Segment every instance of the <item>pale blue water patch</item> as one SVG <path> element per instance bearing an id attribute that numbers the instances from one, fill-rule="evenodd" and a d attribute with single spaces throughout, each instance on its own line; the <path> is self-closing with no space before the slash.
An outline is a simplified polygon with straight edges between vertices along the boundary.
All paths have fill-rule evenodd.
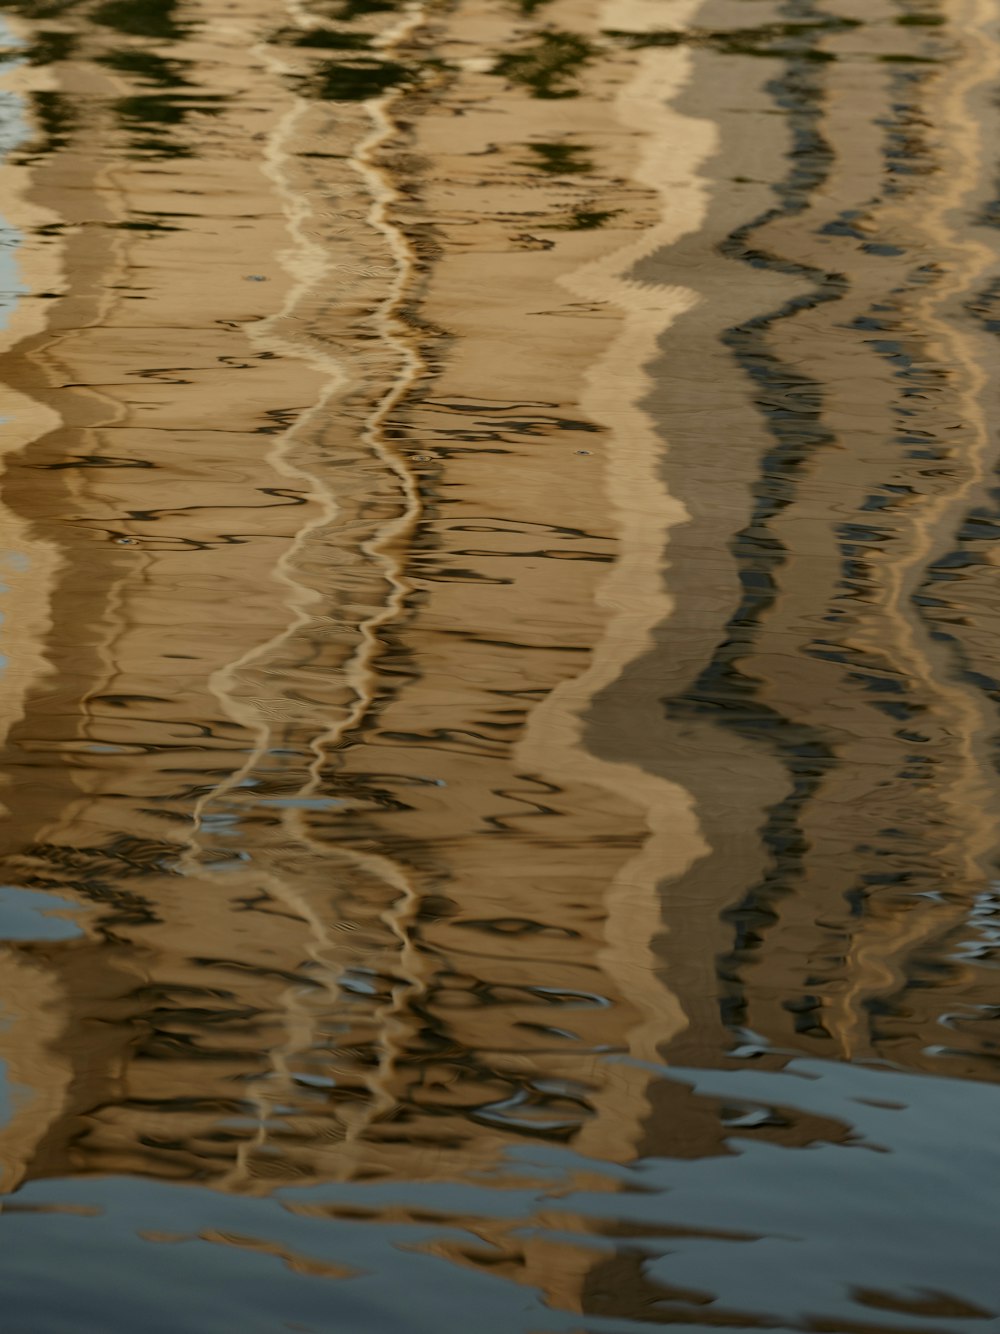
<path id="1" fill-rule="evenodd" d="M 199 871 L 214 872 L 222 872 L 243 869 L 251 859 L 251 853 L 244 851 L 236 851 L 232 858 L 213 862 L 206 862 L 199 867 Z"/>
<path id="2" fill-rule="evenodd" d="M 12 1114 L 12 1086 L 8 1077 L 6 1061 L 0 1059 L 0 1129 L 7 1124 Z"/>
<path id="3" fill-rule="evenodd" d="M 261 806 L 310 811 L 322 811 L 346 806 L 346 801 L 330 797 L 311 798 L 293 797 L 286 798 L 261 798 L 257 804 Z"/>
<path id="4" fill-rule="evenodd" d="M 31 1182 L 15 1196 L 18 1205 L 88 1207 L 92 1216 L 36 1213 L 0 1217 L 0 1283 L 12 1325 L 57 1334 L 130 1334 L 134 1331 L 257 1334 L 291 1328 L 325 1334 L 439 1334 L 473 1324 L 480 1334 L 637 1334 L 668 1314 L 671 1329 L 704 1329 L 709 1311 L 728 1329 L 926 1331 L 1000 1329 L 1000 1211 L 1000 1090 L 994 1086 L 815 1061 L 794 1061 L 784 1072 L 673 1070 L 661 1077 L 742 1106 L 797 1108 L 854 1128 L 849 1140 L 790 1147 L 742 1133 L 730 1137 L 727 1154 L 692 1159 L 648 1158 L 616 1168 L 561 1148 L 535 1145 L 511 1152 L 505 1169 L 475 1181 L 332 1183 L 244 1198 L 150 1180 L 113 1178 Z M 682 1295 L 651 1303 L 647 1319 L 607 1318 L 548 1306 L 541 1291 L 495 1272 L 478 1228 L 498 1223 L 512 1242 L 531 1237 L 552 1243 L 552 1266 L 559 1267 L 559 1247 L 576 1248 L 597 1265 L 623 1252 L 639 1254 L 646 1279 Z M 902 1310 L 928 1293 L 951 1299 L 966 1315 L 953 1317 Z M 444 1243 L 469 1253 L 460 1265 L 434 1251 Z M 315 1273 L 315 1264 L 343 1268 L 347 1276 Z M 574 1181 L 601 1179 L 607 1188 L 574 1188 Z M 290 1211 L 303 1205 L 330 1211 L 306 1216 Z M 400 1221 L 400 1210 L 420 1211 L 420 1221 Z M 892 1310 L 870 1296 L 884 1294 L 902 1309 Z M 313 1273 L 290 1268 L 305 1259 Z"/>
<path id="5" fill-rule="evenodd" d="M 840 1120 L 855 1131 L 852 1143 L 819 1143 L 795 1150 L 748 1136 L 731 1139 L 734 1156 L 679 1162 L 665 1159 L 641 1164 L 638 1177 L 654 1195 L 629 1202 L 631 1219 L 670 1222 L 688 1228 L 727 1228 L 758 1238 L 741 1259 L 739 1242 L 684 1239 L 647 1263 L 650 1278 L 712 1292 L 719 1306 L 762 1313 L 797 1327 L 813 1316 L 912 1329 L 914 1317 L 859 1307 L 852 1295 L 867 1289 L 913 1300 L 923 1291 L 949 1294 L 988 1313 L 988 1328 L 1000 1328 L 1000 1272 L 995 1261 L 1000 1235 L 997 1191 L 1000 1186 L 1000 1088 L 992 1085 L 817 1061 L 794 1061 L 783 1074 L 760 1071 L 673 1071 L 671 1076 L 691 1085 L 697 1093 L 765 1108 L 786 1107 Z M 567 1206 L 601 1213 L 606 1202 L 576 1197 Z M 927 1327 L 949 1327 L 937 1317 Z"/>
<path id="6" fill-rule="evenodd" d="M 202 818 L 202 826 L 205 831 L 217 837 L 237 837 L 242 834 L 238 824 L 239 817 L 235 814 L 229 813 L 207 813 Z"/>
<path id="7" fill-rule="evenodd" d="M 983 966 L 996 968 L 1000 955 L 1000 886 L 995 881 L 988 890 L 976 895 L 967 918 L 967 926 L 974 934 L 969 938 L 958 943 L 954 951 L 954 957 L 958 960 L 972 960 Z"/>
<path id="8" fill-rule="evenodd" d="M 326 1334 L 436 1334 L 464 1328 L 464 1313 L 476 1312 L 476 1330 L 514 1331 L 535 1325 L 548 1314 L 535 1293 L 490 1275 L 452 1265 L 409 1248 L 444 1237 L 466 1239 L 462 1229 L 386 1223 L 371 1228 L 351 1221 L 306 1218 L 287 1213 L 279 1199 L 245 1199 L 131 1178 L 34 1183 L 18 1193 L 18 1204 L 48 1202 L 99 1207 L 98 1216 L 43 1214 L 0 1215 L 0 1268 L 6 1316 L 18 1327 L 54 1334 L 200 1334 L 265 1334 L 289 1329 Z M 294 1273 L 280 1256 L 206 1239 L 214 1235 L 259 1240 L 299 1257 L 348 1270 L 354 1276 L 342 1279 Z M 153 1231 L 175 1235 L 176 1240 L 145 1240 Z"/>
<path id="9" fill-rule="evenodd" d="M 6 327 L 11 313 L 16 306 L 19 298 L 29 290 L 20 281 L 15 251 L 23 240 L 22 234 L 0 215 L 0 329 Z M 0 89 L 0 158 L 4 157 L 28 137 L 29 129 L 24 113 L 23 99 L 8 89 Z M 10 47 L 24 45 L 0 17 L 0 44 Z"/>
<path id="10" fill-rule="evenodd" d="M 79 905 L 51 894 L 4 884 L 0 888 L 0 941 L 54 941 L 72 939 L 83 934 L 77 922 L 53 915 L 54 911 L 79 911 Z"/>
<path id="11" fill-rule="evenodd" d="M 3 580 L 0 584 L 0 595 L 10 593 L 13 585 L 19 577 L 23 583 L 26 579 L 30 587 L 31 571 L 31 559 L 26 553 L 14 550 L 0 551 L 0 570 L 3 574 Z M 10 655 L 6 652 L 0 652 L 0 675 L 6 670 L 10 663 Z M 7 613 L 0 610 L 0 633 L 7 637 Z"/>

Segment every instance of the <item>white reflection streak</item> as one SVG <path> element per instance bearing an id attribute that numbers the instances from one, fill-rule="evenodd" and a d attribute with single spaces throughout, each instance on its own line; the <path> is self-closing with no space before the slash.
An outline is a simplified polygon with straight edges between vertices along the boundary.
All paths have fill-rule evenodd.
<path id="1" fill-rule="evenodd" d="M 577 270 L 561 281 L 581 298 L 612 301 L 620 308 L 625 326 L 604 357 L 590 369 L 581 406 L 595 421 L 608 423 L 607 492 L 618 524 L 620 557 L 597 594 L 610 617 L 586 672 L 558 687 L 533 713 L 518 756 L 523 764 L 549 777 L 561 774 L 574 783 L 583 779 L 632 798 L 644 815 L 649 834 L 640 851 L 628 861 L 605 892 L 605 944 L 598 961 L 644 1017 L 628 1036 L 632 1056 L 654 1060 L 662 1044 L 683 1030 L 688 1022 L 678 997 L 657 978 L 653 940 L 663 929 L 658 883 L 678 875 L 709 851 L 699 827 L 690 792 L 634 764 L 605 761 L 588 752 L 582 737 L 591 701 L 652 645 L 651 630 L 669 616 L 673 601 L 665 589 L 659 556 L 668 530 L 689 518 L 684 505 L 668 491 L 660 473 L 664 445 L 655 423 L 638 403 L 650 383 L 639 371 L 656 356 L 658 341 L 671 324 L 699 301 L 693 288 L 644 285 L 628 276 L 636 264 L 698 229 L 707 211 L 707 189 L 698 171 L 717 143 L 715 124 L 687 117 L 669 106 L 687 82 L 692 60 L 687 50 L 675 49 L 638 52 L 638 70 L 616 99 L 616 118 L 641 136 L 642 154 L 634 178 L 659 195 L 661 223 L 616 251 Z M 617 1157 L 637 1133 L 646 1107 L 644 1070 L 618 1065 L 600 1102 L 602 1112 L 583 1131 L 577 1146 L 582 1153 L 595 1152 L 610 1130 L 618 1144 Z M 604 27 L 639 31 L 662 26 L 662 10 L 655 0 L 622 0 L 605 10 Z M 701 7 L 697 0 L 670 9 L 675 26 L 683 27 Z"/>

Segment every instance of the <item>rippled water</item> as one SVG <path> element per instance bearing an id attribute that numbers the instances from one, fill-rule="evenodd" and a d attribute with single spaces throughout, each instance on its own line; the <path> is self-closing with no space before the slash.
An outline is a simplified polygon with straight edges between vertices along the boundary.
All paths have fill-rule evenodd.
<path id="1" fill-rule="evenodd" d="M 1000 878 L 997 334 L 1000 330 L 1000 5 L 984 0 L 3 0 L 0 78 L 0 669 L 0 1061 L 0 1293 L 11 1334 L 254 1334 L 284 1330 L 365 1334 L 624 1334 L 658 1324 L 859 1334 L 999 1328 Z"/>

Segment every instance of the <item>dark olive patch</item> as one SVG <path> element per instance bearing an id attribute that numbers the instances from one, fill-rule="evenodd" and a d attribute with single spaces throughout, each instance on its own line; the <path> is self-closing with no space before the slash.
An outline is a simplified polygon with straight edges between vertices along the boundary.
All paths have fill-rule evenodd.
<path id="1" fill-rule="evenodd" d="M 135 76 L 154 86 L 163 88 L 189 86 L 189 81 L 181 75 L 182 63 L 139 48 L 123 48 L 98 57 L 96 62 L 123 74 Z"/>
<path id="2" fill-rule="evenodd" d="M 560 230 L 576 231 L 589 230 L 594 230 L 604 226 L 610 219 L 618 215 L 622 210 L 614 209 L 612 210 L 575 210 L 571 216 L 571 222 L 561 225 Z"/>
<path id="3" fill-rule="evenodd" d="M 224 108 L 219 104 L 229 100 L 223 95 L 192 96 L 181 94 L 141 94 L 119 99 L 115 104 L 115 110 L 120 119 L 130 128 L 147 126 L 154 128 L 166 125 L 181 125 L 193 110 L 206 114 L 218 115 Z"/>
<path id="4" fill-rule="evenodd" d="M 340 21 L 350 21 L 357 17 L 365 16 L 371 14 L 393 12 L 399 7 L 394 0 L 345 0 L 335 11 L 333 16 Z"/>
<path id="5" fill-rule="evenodd" d="M 30 93 L 31 110 L 41 132 L 40 141 L 31 145 L 28 156 L 57 151 L 66 145 L 77 121 L 76 111 L 72 102 L 65 94 L 54 90 L 35 90 Z"/>
<path id="6" fill-rule="evenodd" d="M 648 32 L 632 32 L 621 30 L 605 30 L 604 35 L 633 49 L 662 47 L 669 48 L 683 44 L 711 49 L 727 55 L 786 58 L 790 56 L 815 61 L 835 60 L 834 54 L 816 48 L 812 43 L 817 36 L 854 29 L 860 26 L 860 20 L 832 18 L 820 20 L 770 23 L 744 29 L 708 30 L 704 29 L 674 30 L 656 30 Z"/>
<path id="7" fill-rule="evenodd" d="M 26 54 L 30 65 L 41 66 L 61 62 L 71 58 L 78 43 L 78 36 L 73 33 L 51 29 L 42 29 L 35 34 L 33 42 Z"/>
<path id="8" fill-rule="evenodd" d="M 370 34 L 341 29 L 334 30 L 317 29 L 305 32 L 294 30 L 285 30 L 276 35 L 275 40 L 299 48 L 325 50 L 365 50 L 371 47 L 372 38 Z"/>
<path id="9" fill-rule="evenodd" d="M 519 164 L 554 175 L 563 175 L 587 173 L 594 170 L 594 163 L 583 155 L 590 151 L 588 146 L 554 142 L 542 142 L 540 143 L 529 143 L 523 146 L 534 155 L 534 159 Z"/>
<path id="10" fill-rule="evenodd" d="M 373 59 L 347 62 L 323 62 L 312 75 L 296 82 L 305 95 L 322 100 L 341 101 L 361 101 L 377 97 L 389 89 L 411 80 L 414 74 L 408 67 L 393 61 L 378 61 Z"/>
<path id="11" fill-rule="evenodd" d="M 78 6 L 82 0 L 0 0 L 0 10 L 7 10 L 15 13 L 28 20 L 35 21 L 60 18 Z"/>
<path id="12" fill-rule="evenodd" d="M 550 30 L 540 34 L 531 46 L 499 56 L 491 72 L 528 89 L 534 97 L 548 99 L 576 97 L 579 92 L 568 84 L 594 57 L 595 49 L 587 40 L 577 34 L 559 30 Z"/>
<path id="13" fill-rule="evenodd" d="M 175 40 L 183 37 L 187 30 L 186 25 L 179 24 L 175 19 L 176 0 L 106 0 L 92 14 L 93 20 L 99 24 L 113 28 L 125 34 L 163 40 Z"/>

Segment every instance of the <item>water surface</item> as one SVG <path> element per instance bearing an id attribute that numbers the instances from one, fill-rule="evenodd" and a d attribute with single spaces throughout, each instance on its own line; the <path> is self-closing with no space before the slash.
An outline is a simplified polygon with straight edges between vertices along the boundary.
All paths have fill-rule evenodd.
<path id="1" fill-rule="evenodd" d="M 0 505 L 0 1006 L 1 1291 L 13 1330 L 230 1334 L 285 1330 L 625 1334 L 653 1325 L 844 1332 L 1000 1329 L 995 1196 L 1000 945 L 996 416 L 1000 15 L 994 0 L 286 0 L 5 0 L 0 72 Z"/>

